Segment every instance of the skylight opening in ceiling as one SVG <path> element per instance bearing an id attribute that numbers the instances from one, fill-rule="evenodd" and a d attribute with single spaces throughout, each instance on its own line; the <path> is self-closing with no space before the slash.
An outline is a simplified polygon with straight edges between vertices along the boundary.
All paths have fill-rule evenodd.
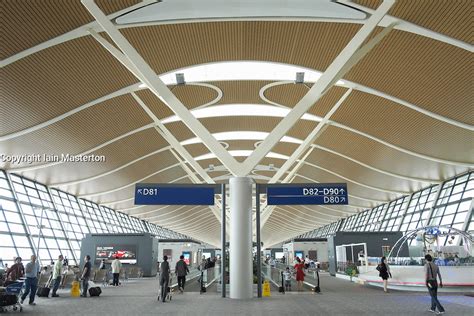
<path id="1" fill-rule="evenodd" d="M 249 140 L 262 141 L 270 134 L 266 132 L 254 131 L 231 131 L 229 132 L 225 132 L 215 133 L 211 134 L 219 141 L 245 140 Z M 300 140 L 289 136 L 285 136 L 279 141 L 290 143 L 300 144 L 303 142 Z M 183 145 L 189 145 L 193 144 L 202 143 L 202 141 L 197 137 L 195 137 L 184 141 L 180 143 Z"/>
<path id="2" fill-rule="evenodd" d="M 229 154 L 234 157 L 246 157 L 250 156 L 253 152 L 253 150 L 233 150 L 229 151 Z M 286 160 L 289 159 L 289 156 L 283 155 L 278 153 L 270 152 L 264 157 Z M 209 153 L 193 158 L 197 161 L 216 158 L 216 155 L 213 153 Z"/>
<path id="3" fill-rule="evenodd" d="M 223 105 L 211 106 L 204 108 L 193 110 L 191 112 L 195 118 L 227 117 L 234 116 L 247 116 L 270 117 L 284 117 L 289 113 L 291 109 L 269 105 L 251 104 L 229 104 Z M 306 120 L 320 122 L 321 118 L 311 114 L 305 113 L 301 119 Z M 163 124 L 180 121 L 179 117 L 175 115 L 162 119 Z"/>
<path id="4" fill-rule="evenodd" d="M 249 80 L 274 81 L 296 81 L 296 73 L 304 73 L 304 82 L 311 83 L 315 83 L 321 77 L 322 73 L 308 68 L 287 64 L 257 61 L 232 61 L 230 62 L 221 62 L 197 65 L 180 69 L 164 74 L 160 75 L 160 79 L 167 85 L 177 85 L 176 74 L 184 74 L 184 80 L 189 83 L 198 82 L 226 81 Z M 344 85 L 344 81 L 340 80 L 335 85 Z M 143 84 L 139 86 L 142 88 L 147 87 Z"/>
<path id="5" fill-rule="evenodd" d="M 364 12 L 330 0 L 294 0 L 290 1 L 284 0 L 202 0 L 198 1 L 192 0 L 163 0 L 125 14 L 117 18 L 115 21 L 118 25 L 131 24 L 170 22 L 205 20 L 234 20 L 238 19 L 253 20 L 276 19 L 314 19 L 337 20 L 362 20 L 368 18 Z"/>

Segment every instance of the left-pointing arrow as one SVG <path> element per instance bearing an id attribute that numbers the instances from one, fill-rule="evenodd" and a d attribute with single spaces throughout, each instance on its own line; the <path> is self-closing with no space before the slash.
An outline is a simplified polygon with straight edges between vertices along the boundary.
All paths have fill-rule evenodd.
<path id="1" fill-rule="evenodd" d="M 138 193 L 137 191 L 138 194 L 142 194 L 142 189 L 138 189 Z"/>

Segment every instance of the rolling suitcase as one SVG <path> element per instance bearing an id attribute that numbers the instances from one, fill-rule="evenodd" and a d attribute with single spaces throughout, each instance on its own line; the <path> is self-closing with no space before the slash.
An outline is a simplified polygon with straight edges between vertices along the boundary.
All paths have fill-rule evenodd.
<path id="1" fill-rule="evenodd" d="M 88 289 L 89 293 L 89 294 L 91 297 L 96 296 L 100 296 L 100 295 L 102 292 L 100 287 L 92 287 Z"/>
<path id="2" fill-rule="evenodd" d="M 40 297 L 48 297 L 50 292 L 50 288 L 48 287 L 39 287 L 37 291 L 37 296 Z"/>

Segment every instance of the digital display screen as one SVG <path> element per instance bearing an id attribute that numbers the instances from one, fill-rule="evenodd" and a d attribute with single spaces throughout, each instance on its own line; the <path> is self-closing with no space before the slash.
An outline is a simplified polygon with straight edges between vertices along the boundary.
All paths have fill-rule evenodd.
<path id="1" fill-rule="evenodd" d="M 123 263 L 135 264 L 137 261 L 137 253 L 135 245 L 101 245 L 96 247 L 96 260 L 101 260 L 105 259 L 105 263 L 111 263 L 116 257 Z"/>
<path id="2" fill-rule="evenodd" d="M 303 259 L 304 257 L 304 252 L 302 251 L 295 251 L 295 258 L 298 257 L 299 259 Z"/>
<path id="3" fill-rule="evenodd" d="M 191 253 L 189 252 L 183 252 L 182 255 L 184 256 L 184 260 L 187 265 L 190 265 L 191 261 Z"/>

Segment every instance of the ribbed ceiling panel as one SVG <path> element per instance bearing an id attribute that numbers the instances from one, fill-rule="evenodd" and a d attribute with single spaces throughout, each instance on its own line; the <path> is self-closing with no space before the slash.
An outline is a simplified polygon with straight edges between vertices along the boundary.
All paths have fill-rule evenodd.
<path id="1" fill-rule="evenodd" d="M 93 21 L 93 18 L 79 0 L 2 0 L 0 2 L 2 36 L 2 49 L 0 53 L 0 59 L 6 58 L 14 54 L 72 30 Z M 96 2 L 106 15 L 126 8 L 140 2 L 140 0 L 97 0 Z"/>
<path id="2" fill-rule="evenodd" d="M 474 165 L 474 132 L 451 125 L 432 118 L 388 100 L 358 91 L 353 91 L 346 101 L 333 116 L 332 120 L 374 136 L 412 151 L 425 154 L 430 156 L 464 162 L 470 162 Z"/>
<path id="3" fill-rule="evenodd" d="M 11 154 L 57 154 L 68 153 L 77 154 L 95 147 L 98 145 L 152 122 L 151 120 L 133 99 L 131 96 L 127 95 L 106 101 L 95 107 L 89 108 L 54 124 L 30 134 L 4 142 L 0 142 L 0 152 Z M 9 165 L 0 165 L 0 168 L 9 168 Z"/>
<path id="4" fill-rule="evenodd" d="M 265 97 L 271 101 L 293 108 L 306 94 L 312 86 L 312 84 L 286 84 L 284 85 L 275 86 L 265 90 Z M 334 86 L 313 105 L 307 113 L 322 117 L 333 107 L 347 90 L 346 88 Z"/>
<path id="5" fill-rule="evenodd" d="M 70 186 L 66 185 L 59 188 L 67 191 L 72 190 L 77 191 L 79 195 L 90 194 L 114 189 L 143 178 L 153 173 L 177 163 L 176 159 L 169 150 L 164 152 L 161 152 L 138 162 L 126 168 L 113 173 L 106 177 L 102 177 L 94 180 Z M 74 189 L 71 187 L 79 187 L 78 189 Z"/>
<path id="6" fill-rule="evenodd" d="M 438 180 L 439 179 L 446 179 L 460 173 L 467 171 L 468 168 L 437 163 L 432 161 L 410 155 L 389 147 L 367 138 L 346 130 L 330 126 L 318 139 L 315 143 L 338 152 L 376 168 L 407 176 Z"/>
<path id="7" fill-rule="evenodd" d="M 259 96 L 259 92 L 262 87 L 271 82 L 267 81 L 220 81 L 216 82 L 208 82 L 218 87 L 223 91 L 223 95 L 222 99 L 217 104 L 229 104 L 242 103 L 257 104 L 261 104 L 265 103 Z"/>
<path id="8" fill-rule="evenodd" d="M 68 42 L 40 52 L 0 69 L 0 76 L 2 80 L 2 101 L 0 105 L 0 113 L 2 113 L 0 124 L 0 136 L 30 127 L 48 120 L 98 98 L 102 97 L 137 81 L 134 77 L 91 37 L 85 37 Z"/>
<path id="9" fill-rule="evenodd" d="M 427 0 L 418 0 L 416 1 L 407 0 L 403 1 L 397 1 L 389 12 L 389 14 L 415 24 L 452 37 L 472 44 L 474 42 L 473 37 L 472 27 L 469 27 L 467 21 L 472 21 L 472 4 L 472 0 L 437 1 Z M 370 8 L 375 9 L 381 4 L 382 0 L 354 0 L 354 2 Z"/>
<path id="10" fill-rule="evenodd" d="M 426 185 L 425 183 L 415 182 L 394 177 L 372 170 L 342 157 L 319 149 L 314 149 L 305 161 L 337 173 L 343 176 L 358 182 L 369 184 L 373 186 L 389 190 L 393 190 L 405 192 L 411 192 L 422 189 Z"/>
<path id="11" fill-rule="evenodd" d="M 314 167 L 306 165 L 304 165 L 299 169 L 298 173 L 315 180 L 319 182 L 328 183 L 347 183 L 348 191 L 352 194 L 361 197 L 370 199 L 372 198 L 376 200 L 384 200 L 388 201 L 399 196 L 398 195 L 364 187 L 358 184 L 345 180 L 340 177 Z M 366 181 L 364 184 L 368 184 Z"/>
<path id="12" fill-rule="evenodd" d="M 132 185 L 122 189 L 114 192 L 96 196 L 92 197 L 87 197 L 87 199 L 93 201 L 97 203 L 106 203 L 125 199 L 134 197 L 134 190 L 135 186 Z M 142 182 L 155 183 L 167 183 L 175 179 L 186 175 L 181 166 L 177 166 L 150 177 Z M 70 192 L 77 192 L 73 194 L 79 194 L 79 189 L 83 189 L 76 186 L 72 187 Z M 135 180 L 139 180 L 139 178 L 136 176 L 131 177 L 129 183 L 131 183 Z M 96 188 L 94 192 L 100 192 L 105 191 L 103 188 Z M 161 169 L 157 167 L 155 171 Z"/>
<path id="13" fill-rule="evenodd" d="M 345 78 L 362 84 L 402 99 L 433 112 L 463 122 L 474 125 L 474 112 L 472 106 L 474 102 L 474 91 L 472 87 L 472 75 L 473 71 L 472 54 L 468 51 L 424 37 L 409 33 L 395 30 L 393 31 L 346 75 Z"/>
<path id="14" fill-rule="evenodd" d="M 196 64 L 220 61 L 239 60 L 264 60 L 298 64 L 315 69 L 325 69 L 345 46 L 361 26 L 356 24 L 339 24 L 300 22 L 209 22 L 141 27 L 122 30 L 123 34 L 127 37 L 157 73 L 163 73 L 175 69 Z"/>
<path id="15" fill-rule="evenodd" d="M 39 182 L 46 184 L 55 183 L 60 183 L 87 178 L 98 175 L 122 166 L 149 153 L 156 151 L 169 145 L 154 129 L 147 129 L 147 130 L 137 133 L 115 142 L 92 153 L 93 154 L 106 157 L 105 163 L 65 163 L 43 169 L 33 170 L 22 174 L 28 178 L 36 179 Z"/>

